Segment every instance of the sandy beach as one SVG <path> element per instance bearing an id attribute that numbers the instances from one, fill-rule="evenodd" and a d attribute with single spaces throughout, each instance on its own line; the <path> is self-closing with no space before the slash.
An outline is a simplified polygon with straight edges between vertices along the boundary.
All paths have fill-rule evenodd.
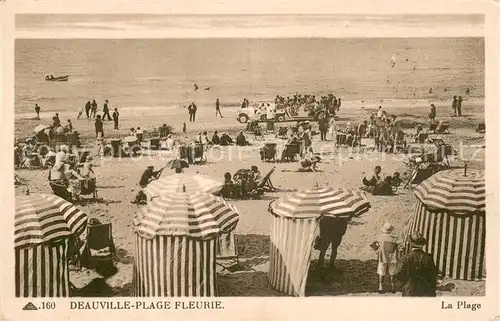
<path id="1" fill-rule="evenodd" d="M 363 175 L 371 173 L 375 165 L 381 165 L 383 173 L 390 175 L 396 171 L 403 173 L 408 171 L 402 161 L 403 156 L 398 154 L 384 154 L 372 151 L 353 152 L 345 148 L 323 155 L 322 172 L 310 173 L 283 172 L 284 169 L 298 169 L 298 163 L 261 163 L 258 150 L 264 144 L 264 140 L 255 140 L 247 134 L 253 145 L 246 147 L 215 147 L 210 151 L 207 164 L 190 166 L 185 172 L 206 174 L 221 181 L 225 172 L 233 173 L 239 169 L 257 165 L 262 173 L 267 173 L 273 166 L 277 169 L 270 179 L 280 191 L 275 193 L 266 193 L 261 200 L 232 201 L 240 213 L 240 220 L 236 230 L 241 267 L 239 271 L 220 273 L 218 282 L 221 296 L 276 296 L 283 295 L 269 287 L 267 278 L 271 216 L 267 210 L 269 202 L 282 196 L 289 191 L 313 187 L 317 184 L 358 189 Z M 71 273 L 71 281 L 79 288 L 86 287 L 87 295 L 114 296 L 131 296 L 133 251 L 131 222 L 139 207 L 129 202 L 138 190 L 137 182 L 147 165 L 161 167 L 170 156 L 167 152 L 147 151 L 142 157 L 126 159 L 104 158 L 95 158 L 99 198 L 98 202 L 86 201 L 81 207 L 88 215 L 113 224 L 113 237 L 118 250 L 117 274 L 105 280 L 89 270 Z M 353 220 L 339 248 L 337 263 L 340 271 L 331 282 L 320 281 L 315 272 L 318 251 L 313 250 L 312 263 L 306 290 L 307 296 L 328 295 L 381 295 L 377 293 L 376 256 L 368 245 L 379 233 L 380 226 L 389 221 L 396 227 L 396 233 L 402 232 L 403 225 L 417 201 L 411 190 L 400 188 L 395 196 L 369 196 L 372 207 L 369 212 Z M 237 106 L 221 108 L 224 118 L 215 118 L 215 107 L 207 105 L 199 107 L 196 123 L 189 123 L 187 111 L 182 107 L 126 108 L 120 109 L 120 130 L 113 130 L 112 122 L 105 122 L 105 138 L 125 137 L 130 127 L 140 127 L 147 131 L 164 123 L 174 126 L 175 139 L 187 141 L 200 131 L 225 131 L 232 133 L 246 126 L 236 121 Z M 470 168 L 484 169 L 484 135 L 476 133 L 473 128 L 480 122 L 484 122 L 484 103 L 482 98 L 465 98 L 462 117 L 451 117 L 451 102 L 446 100 L 431 100 L 437 106 L 437 119 L 449 122 L 451 134 L 441 135 L 445 142 L 453 145 L 458 154 L 452 161 L 452 165 L 462 166 L 466 159 Z M 426 124 L 430 100 L 386 99 L 366 101 L 356 100 L 344 101 L 339 114 L 338 127 L 342 128 L 347 122 L 357 124 L 368 118 L 371 111 L 381 104 L 389 114 L 395 114 L 409 133 L 416 124 Z M 476 296 L 485 295 L 485 281 L 473 282 L 444 279 L 439 288 L 438 296 Z M 80 134 L 86 148 L 96 151 L 93 121 L 85 119 L 76 120 L 76 109 L 60 112 L 61 120 L 72 119 L 75 128 Z M 15 124 L 15 138 L 27 137 L 36 125 L 51 122 L 52 112 L 42 112 L 41 120 L 34 119 L 34 113 L 16 113 Z M 17 170 L 17 174 L 29 181 L 30 192 L 51 193 L 47 179 L 47 170 Z M 312 141 L 316 150 L 331 150 L 331 142 L 321 143 L 316 135 Z M 187 123 L 187 134 L 183 135 L 181 131 L 183 121 Z M 265 141 L 276 141 L 274 134 L 268 134 Z M 16 193 L 23 193 L 24 187 L 16 187 Z"/>

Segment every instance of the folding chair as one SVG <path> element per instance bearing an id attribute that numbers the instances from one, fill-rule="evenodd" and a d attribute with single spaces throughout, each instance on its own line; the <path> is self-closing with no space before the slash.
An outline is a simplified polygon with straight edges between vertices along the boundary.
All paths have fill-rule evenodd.
<path id="1" fill-rule="evenodd" d="M 438 126 L 435 131 L 436 134 L 449 134 L 449 127 L 450 127 L 449 123 L 445 122 L 446 123 L 441 124 L 441 126 Z"/>
<path id="2" fill-rule="evenodd" d="M 223 270 L 231 272 L 231 268 L 239 264 L 239 259 L 237 241 L 235 236 L 232 231 L 225 234 L 221 234 L 218 239 L 217 250 L 216 264 L 222 268 Z"/>
<path id="3" fill-rule="evenodd" d="M 287 144 L 281 156 L 282 156 L 281 159 L 282 162 L 288 162 L 295 161 L 296 157 L 296 156 L 300 154 L 301 145 L 298 143 L 296 144 Z"/>
<path id="4" fill-rule="evenodd" d="M 261 160 L 266 162 L 275 161 L 276 153 L 277 152 L 276 150 L 277 144 L 275 143 L 266 143 L 261 149 L 260 153 L 261 155 Z"/>
<path id="5" fill-rule="evenodd" d="M 115 251 L 116 251 L 112 235 L 112 224 L 110 223 L 104 224 L 90 225 L 87 227 L 86 248 L 86 255 L 89 261 L 89 266 L 96 267 L 103 263 L 111 263 L 115 255 Z"/>
<path id="6" fill-rule="evenodd" d="M 264 191 L 273 192 L 278 190 L 273 186 L 273 185 L 270 178 L 271 176 L 274 172 L 276 168 L 277 167 L 273 167 L 264 177 L 261 182 L 257 185 L 257 189 L 263 189 Z"/>

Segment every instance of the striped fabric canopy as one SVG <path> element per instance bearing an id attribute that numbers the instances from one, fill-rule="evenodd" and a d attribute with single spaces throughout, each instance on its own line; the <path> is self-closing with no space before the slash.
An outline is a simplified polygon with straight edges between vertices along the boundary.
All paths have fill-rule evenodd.
<path id="1" fill-rule="evenodd" d="M 162 195 L 154 199 L 144 211 L 138 214 L 134 220 L 135 231 L 145 238 L 152 238 L 158 235 L 169 236 L 187 236 L 202 239 L 213 237 L 218 234 L 232 231 L 236 226 L 239 219 L 239 215 L 235 207 L 228 203 L 223 199 L 210 194 L 200 192 L 196 193 L 179 192 L 167 195 Z"/>
<path id="2" fill-rule="evenodd" d="M 314 188 L 308 190 L 291 193 L 277 201 L 270 210 L 276 215 L 291 218 L 298 218 L 303 219 L 317 217 L 322 215 L 338 217 L 349 217 L 361 215 L 370 209 L 370 204 L 363 192 L 340 188 Z"/>
<path id="3" fill-rule="evenodd" d="M 414 189 L 416 197 L 431 209 L 438 209 L 452 211 L 457 213 L 485 211 L 485 178 L 482 172 L 470 170 L 465 174 L 463 169 L 459 170 L 451 170 L 441 171 L 435 174 L 423 182 Z"/>
<path id="4" fill-rule="evenodd" d="M 182 192 L 184 187 L 185 187 L 186 192 L 196 192 L 215 193 L 220 191 L 223 185 L 223 183 L 214 180 L 208 177 L 197 174 L 194 175 L 178 173 L 162 177 L 159 179 L 152 182 L 144 189 L 144 193 L 149 197 L 156 197 L 163 194 L 168 194 L 178 192 Z"/>
<path id="5" fill-rule="evenodd" d="M 25 247 L 44 243 L 67 237 L 72 234 L 79 236 L 85 229 L 87 221 L 87 215 L 65 200 L 55 195 L 47 194 L 32 194 L 27 196 L 26 195 L 18 196 L 16 198 L 15 229 L 15 247 Z"/>

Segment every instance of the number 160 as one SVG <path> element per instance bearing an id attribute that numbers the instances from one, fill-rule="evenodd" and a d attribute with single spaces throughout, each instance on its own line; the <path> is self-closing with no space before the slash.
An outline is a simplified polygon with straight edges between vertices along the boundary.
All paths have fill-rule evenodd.
<path id="1" fill-rule="evenodd" d="M 55 309 L 56 305 L 55 302 L 41 302 L 41 309 Z"/>

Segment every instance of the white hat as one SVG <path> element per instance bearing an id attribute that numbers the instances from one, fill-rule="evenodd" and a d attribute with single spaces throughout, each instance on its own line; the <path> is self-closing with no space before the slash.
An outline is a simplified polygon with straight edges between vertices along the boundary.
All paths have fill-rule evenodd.
<path id="1" fill-rule="evenodd" d="M 388 234 L 389 234 L 394 230 L 394 226 L 390 223 L 386 222 L 383 226 L 382 225 L 381 232 Z"/>

